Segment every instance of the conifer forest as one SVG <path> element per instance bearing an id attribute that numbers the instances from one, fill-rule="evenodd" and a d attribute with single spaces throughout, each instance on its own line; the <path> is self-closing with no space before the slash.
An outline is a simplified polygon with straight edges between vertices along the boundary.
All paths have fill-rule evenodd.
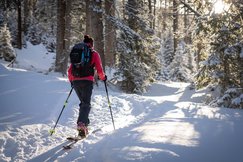
<path id="1" fill-rule="evenodd" d="M 43 44 L 49 52 L 55 53 L 55 62 L 48 72 L 57 72 L 66 77 L 69 64 L 70 66 L 69 54 L 73 45 L 83 40 L 84 35 L 89 35 L 94 38 L 94 48 L 101 56 L 103 67 L 106 71 L 114 71 L 112 78 L 108 78 L 110 83 L 128 93 L 143 94 L 151 84 L 157 81 L 191 82 L 191 89 L 207 89 L 207 104 L 214 106 L 234 108 L 243 108 L 243 0 L 238 0 L 0 0 L 0 58 L 14 65 L 16 56 L 15 49 L 21 49 L 28 48 L 27 41 L 34 45 Z"/>

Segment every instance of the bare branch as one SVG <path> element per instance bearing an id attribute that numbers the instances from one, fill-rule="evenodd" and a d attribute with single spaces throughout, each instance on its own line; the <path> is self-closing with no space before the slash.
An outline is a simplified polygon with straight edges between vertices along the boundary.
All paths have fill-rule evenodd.
<path id="1" fill-rule="evenodd" d="M 197 16 L 199 17 L 202 15 L 200 13 L 193 9 L 190 5 L 190 4 L 187 3 L 182 1 L 182 0 L 179 1 L 187 8 L 191 11 Z"/>

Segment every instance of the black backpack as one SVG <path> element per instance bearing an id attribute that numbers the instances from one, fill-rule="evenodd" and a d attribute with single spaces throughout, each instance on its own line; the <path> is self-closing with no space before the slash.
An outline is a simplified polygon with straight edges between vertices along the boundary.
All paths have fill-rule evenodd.
<path id="1" fill-rule="evenodd" d="M 72 66 L 72 71 L 71 71 L 73 76 L 77 77 L 81 77 L 92 76 L 94 75 L 94 67 L 95 66 L 91 65 L 92 56 L 93 52 L 91 48 L 89 47 L 84 43 L 78 43 L 80 44 L 76 44 L 72 49 L 70 55 L 70 59 Z"/>

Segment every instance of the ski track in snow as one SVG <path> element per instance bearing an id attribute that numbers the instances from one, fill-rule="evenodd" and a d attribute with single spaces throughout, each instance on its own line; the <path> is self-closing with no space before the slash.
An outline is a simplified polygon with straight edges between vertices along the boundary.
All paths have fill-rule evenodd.
<path id="1" fill-rule="evenodd" d="M 157 83 L 150 87 L 149 92 L 143 95 L 127 94 L 109 88 L 109 93 L 116 129 L 114 132 L 108 105 L 104 86 L 101 82 L 98 87 L 94 87 L 92 99 L 92 107 L 90 115 L 90 119 L 91 123 L 90 127 L 91 131 L 102 127 L 102 130 L 90 135 L 84 141 L 80 141 L 75 144 L 73 149 L 69 151 L 63 151 L 62 146 L 68 144 L 66 137 L 76 135 L 76 121 L 78 114 L 78 106 L 79 102 L 77 96 L 73 93 L 70 98 L 53 136 L 49 136 L 49 131 L 54 125 L 69 92 L 70 86 L 67 81 L 55 76 L 46 76 L 32 72 L 11 70 L 0 67 L 1 86 L 0 99 L 2 105 L 0 119 L 0 161 L 41 161 L 56 161 L 61 162 L 72 161 L 97 162 L 152 161 L 158 162 L 164 160 L 167 162 L 177 161 L 184 162 L 193 161 L 202 162 L 206 161 L 211 162 L 219 161 L 224 162 L 230 161 L 239 162 L 243 159 L 242 148 L 238 143 L 243 143 L 242 139 L 243 131 L 239 123 L 242 123 L 242 112 L 238 110 L 233 110 L 213 108 L 201 104 L 203 92 L 197 92 L 194 90 L 189 90 L 189 84 L 183 83 Z M 225 154 L 229 149 L 234 150 L 229 154 Z"/>

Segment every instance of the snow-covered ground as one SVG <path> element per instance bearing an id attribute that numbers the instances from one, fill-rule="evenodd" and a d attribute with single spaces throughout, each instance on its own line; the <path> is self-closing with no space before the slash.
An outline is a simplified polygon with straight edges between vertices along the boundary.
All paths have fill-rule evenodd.
<path id="1" fill-rule="evenodd" d="M 143 95 L 127 94 L 120 91 L 113 86 L 109 85 L 109 94 L 115 122 L 116 130 L 113 129 L 110 113 L 107 102 L 106 94 L 104 86 L 102 82 L 99 83 L 99 87 L 95 87 L 93 91 L 92 102 L 92 108 L 90 116 L 91 123 L 90 130 L 95 130 L 102 127 L 102 130 L 88 136 L 88 138 L 75 144 L 73 149 L 66 151 L 62 150 L 62 146 L 68 143 L 66 137 L 78 134 L 75 129 L 79 102 L 74 92 L 70 97 L 67 105 L 64 110 L 54 135 L 50 136 L 49 131 L 53 127 L 71 88 L 68 80 L 60 75 L 53 73 L 46 74 L 54 61 L 54 54 L 47 54 L 42 46 L 33 46 L 29 44 L 27 50 L 18 51 L 18 64 L 13 68 L 6 67 L 6 62 L 1 61 L 0 68 L 0 148 L 0 161 L 31 161 L 36 162 L 51 161 L 65 162 L 69 161 L 96 162 L 120 162 L 131 161 L 154 162 L 243 162 L 243 114 L 242 110 L 218 108 L 214 108 L 203 105 L 202 102 L 205 91 L 200 91 L 190 90 L 189 84 L 172 82 L 160 82 L 152 85 L 147 93 Z"/>

